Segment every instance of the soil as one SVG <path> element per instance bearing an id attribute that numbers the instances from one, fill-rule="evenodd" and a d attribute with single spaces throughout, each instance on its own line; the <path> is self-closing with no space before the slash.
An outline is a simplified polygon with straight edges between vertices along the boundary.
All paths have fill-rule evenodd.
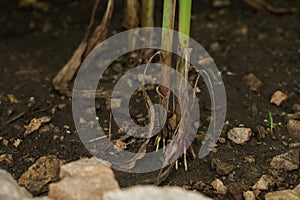
<path id="1" fill-rule="evenodd" d="M 162 185 L 176 185 L 198 190 L 216 199 L 231 199 L 231 195 L 225 196 L 215 194 L 209 183 L 218 178 L 235 190 L 248 190 L 256 183 L 261 175 L 269 174 L 281 180 L 267 191 L 292 188 L 299 184 L 299 170 L 275 172 L 270 165 L 270 158 L 289 150 L 288 144 L 300 141 L 286 130 L 286 113 L 293 113 L 292 106 L 300 103 L 300 15 L 273 15 L 259 12 L 241 1 L 231 1 L 231 5 L 221 8 L 214 8 L 209 0 L 194 1 L 191 36 L 197 41 L 210 53 L 222 74 L 227 96 L 227 122 L 220 136 L 226 138 L 225 144 L 218 143 L 217 152 L 202 159 L 196 159 L 188 162 L 189 168 L 186 172 L 181 164 L 178 170 L 173 170 Z M 46 155 L 55 155 L 69 162 L 90 155 L 81 142 L 74 126 L 72 115 L 71 100 L 58 94 L 52 87 L 51 80 L 68 60 L 82 39 L 88 23 L 93 1 L 65 0 L 44 1 L 49 5 L 50 10 L 36 9 L 20 9 L 16 0 L 1 0 L 0 5 L 0 64 L 1 68 L 0 79 L 0 155 L 12 154 L 12 161 L 0 161 L 0 168 L 6 169 L 17 179 L 40 157 Z M 122 187 L 129 187 L 140 183 L 144 180 L 157 177 L 158 172 L 143 174 L 135 174 L 116 171 L 116 177 Z M 250 140 L 244 145 L 237 145 L 227 139 L 227 132 L 232 128 L 242 125 L 251 128 L 254 133 Z M 51 121 L 40 129 L 24 137 L 24 125 L 28 125 L 31 119 L 50 115 Z M 117 0 L 109 33 L 113 34 L 122 30 L 122 14 L 123 2 Z M 257 92 L 250 90 L 243 80 L 244 75 L 252 73 L 264 82 L 261 90 Z M 207 92 L 202 84 L 203 92 L 200 96 L 201 118 L 204 122 L 199 132 L 204 131 L 210 112 L 207 108 Z M 212 162 L 212 157 L 236 167 L 230 175 L 218 175 Z M 273 135 L 267 134 L 265 138 L 259 138 L 256 127 L 260 125 L 268 130 L 268 110 L 272 113 L 275 126 Z M 279 106 L 270 103 L 270 96 L 279 89 L 288 95 L 288 99 Z M 291 7 L 300 7 L 299 1 L 275 0 L 271 2 L 274 6 Z M 102 125 L 108 127 L 109 116 L 107 111 L 103 111 L 105 114 L 100 119 Z M 156 21 L 158 25 L 161 19 L 160 9 L 162 5 L 157 5 Z M 245 162 L 245 156 L 252 156 L 256 159 L 254 163 Z M 193 145 L 197 149 L 202 143 L 196 141 Z M 105 101 L 100 101 L 100 107 L 105 107 Z M 14 142 L 18 139 L 22 139 L 19 145 Z M 130 67 L 123 65 L 123 72 Z M 258 196 L 263 199 L 265 191 Z M 9 98 L 10 93 L 17 99 Z M 114 78 L 108 72 L 108 77 Z M 99 13 L 104 10 L 101 6 Z"/>

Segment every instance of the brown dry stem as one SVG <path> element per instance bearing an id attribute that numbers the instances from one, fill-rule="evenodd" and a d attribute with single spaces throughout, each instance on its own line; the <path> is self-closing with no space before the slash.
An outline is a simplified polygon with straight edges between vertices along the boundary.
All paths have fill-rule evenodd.
<path id="1" fill-rule="evenodd" d="M 60 94 L 64 95 L 71 96 L 71 92 L 70 92 L 68 87 L 70 82 L 78 70 L 81 64 L 90 51 L 98 44 L 103 41 L 106 37 L 109 23 L 112 15 L 113 9 L 114 0 L 109 0 L 107 6 L 106 11 L 102 20 L 101 24 L 96 27 L 92 35 L 91 36 L 92 26 L 93 26 L 97 8 L 98 8 L 100 0 L 95 0 L 95 1 L 90 21 L 88 26 L 84 37 L 82 41 L 77 48 L 70 59 L 62 68 L 54 78 L 52 82 L 54 89 L 58 91 Z"/>
<path id="2" fill-rule="evenodd" d="M 291 14 L 295 12 L 296 10 L 296 8 L 276 8 L 271 5 L 264 0 L 244 0 L 247 4 L 251 6 L 260 11 L 272 14 L 278 14 L 276 15 L 285 14 Z"/>

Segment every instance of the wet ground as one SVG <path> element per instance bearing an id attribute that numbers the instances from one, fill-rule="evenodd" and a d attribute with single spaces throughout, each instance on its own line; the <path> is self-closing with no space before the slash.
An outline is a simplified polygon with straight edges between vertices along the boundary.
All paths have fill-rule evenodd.
<path id="1" fill-rule="evenodd" d="M 194 2 L 192 22 L 191 36 L 203 46 L 211 55 L 222 74 L 227 96 L 227 122 L 220 137 L 226 138 L 226 143 L 218 143 L 217 150 L 213 157 L 218 158 L 224 163 L 235 166 L 228 176 L 218 173 L 212 164 L 212 155 L 189 162 L 189 168 L 187 173 L 181 165 L 178 170 L 173 170 L 163 185 L 177 185 L 201 191 L 217 199 L 231 199 L 215 193 L 209 183 L 219 177 L 231 190 L 245 191 L 255 184 L 261 175 L 272 175 L 277 181 L 268 191 L 291 188 L 299 184 L 299 169 L 287 172 L 283 170 L 277 171 L 270 166 L 270 161 L 274 156 L 288 151 L 290 143 L 300 142 L 299 138 L 288 132 L 286 114 L 294 112 L 293 106 L 300 103 L 300 15 L 285 15 L 279 16 L 258 12 L 241 1 L 232 1 L 230 5 L 220 8 L 213 7 L 209 1 Z M 0 160 L 0 167 L 6 169 L 17 179 L 40 157 L 46 155 L 55 155 L 67 161 L 75 160 L 81 157 L 90 156 L 80 141 L 73 122 L 70 99 L 55 92 L 51 84 L 51 80 L 68 60 L 82 39 L 89 19 L 92 6 L 91 1 L 63 0 L 45 1 L 49 8 L 24 9 L 18 8 L 18 1 L 2 0 L 0 4 L 0 69 L 0 155 L 11 154 L 13 159 Z M 234 127 L 242 125 L 251 128 L 253 132 L 251 139 L 244 145 L 238 145 L 227 139 L 227 132 Z M 123 173 L 116 171 L 116 177 L 122 187 L 134 186 L 146 179 L 156 177 L 158 173 L 140 174 Z M 24 125 L 28 125 L 31 119 L 49 115 L 51 122 L 25 137 Z M 120 31 L 123 17 L 121 13 L 122 3 L 118 0 L 110 29 L 110 34 Z M 251 72 L 262 81 L 263 85 L 259 91 L 251 91 L 242 78 Z M 279 106 L 270 103 L 271 95 L 278 90 L 288 94 L 288 99 Z M 272 1 L 272 5 L 287 7 L 300 7 L 299 1 Z M 201 129 L 205 130 L 206 119 L 210 112 L 205 107 L 207 94 L 203 85 L 203 97 L 202 104 L 204 125 Z M 268 110 L 272 113 L 275 128 L 273 134 L 269 134 Z M 266 137 L 260 137 L 259 124 L 266 132 Z M 256 162 L 248 162 L 245 157 L 252 156 Z M 156 21 L 160 22 L 161 14 L 157 10 Z M 199 146 L 202 142 L 195 142 L 193 146 Z M 104 7 L 102 2 L 99 14 Z M 265 192 L 260 195 L 261 199 Z"/>

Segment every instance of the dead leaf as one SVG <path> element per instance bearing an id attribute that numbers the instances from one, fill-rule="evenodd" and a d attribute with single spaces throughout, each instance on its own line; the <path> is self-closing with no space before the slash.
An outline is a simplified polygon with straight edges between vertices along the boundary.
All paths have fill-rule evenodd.
<path id="1" fill-rule="evenodd" d="M 172 130 L 175 130 L 177 125 L 176 118 L 176 114 L 174 114 L 169 120 L 168 118 L 169 124 Z"/>
<path id="2" fill-rule="evenodd" d="M 63 67 L 54 78 L 52 82 L 55 89 L 64 95 L 70 96 L 73 94 L 68 90 L 69 83 L 73 78 L 81 64 L 83 60 L 90 52 L 96 45 L 103 41 L 106 37 L 109 24 L 112 15 L 113 7 L 113 0 L 109 0 L 107 6 L 106 11 L 99 26 L 96 26 L 92 34 L 91 35 L 93 24 L 94 26 L 94 20 L 99 3 L 99 0 L 96 0 L 93 9 L 90 21 L 84 37 L 82 41 L 77 48 L 70 59 Z"/>
<path id="3" fill-rule="evenodd" d="M 10 143 L 9 142 L 7 139 L 3 139 L 2 142 L 3 145 L 6 146 Z"/>
<path id="4" fill-rule="evenodd" d="M 17 148 L 20 144 L 22 141 L 21 139 L 16 139 L 15 141 L 14 139 L 13 146 L 15 146 Z"/>
<path id="5" fill-rule="evenodd" d="M 33 118 L 28 125 L 25 125 L 24 127 L 26 130 L 24 134 L 25 137 L 32 133 L 33 132 L 39 129 L 43 123 L 46 123 L 51 121 L 51 118 L 47 116 L 43 116 L 45 117 L 37 118 Z"/>
<path id="6" fill-rule="evenodd" d="M 296 9 L 297 8 L 278 8 L 274 7 L 268 3 L 264 0 L 244 0 L 247 4 L 262 12 L 264 12 L 272 14 L 291 14 L 295 13 Z"/>
<path id="7" fill-rule="evenodd" d="M 1 155 L 0 156 L 0 162 L 5 162 L 10 165 L 11 163 L 12 165 L 13 159 L 11 154 L 3 154 Z"/>
<path id="8" fill-rule="evenodd" d="M 19 102 L 13 94 L 9 94 L 7 95 L 11 104 L 18 103 L 19 103 Z"/>
<path id="9" fill-rule="evenodd" d="M 247 26 L 242 26 L 244 27 L 241 27 L 235 30 L 234 32 L 235 34 L 244 36 L 247 35 L 248 31 L 248 30 Z"/>
<path id="10" fill-rule="evenodd" d="M 127 147 L 126 143 L 122 141 L 120 139 L 115 141 L 115 146 L 119 148 L 124 150 L 124 149 L 128 148 Z"/>

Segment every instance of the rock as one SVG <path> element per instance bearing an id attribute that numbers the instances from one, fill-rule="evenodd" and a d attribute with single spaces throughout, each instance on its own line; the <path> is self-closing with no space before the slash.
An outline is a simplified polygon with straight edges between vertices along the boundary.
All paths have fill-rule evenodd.
<path id="1" fill-rule="evenodd" d="M 222 137 L 220 137 L 219 136 L 218 141 L 222 144 L 226 143 L 226 138 Z"/>
<path id="2" fill-rule="evenodd" d="M 212 182 L 211 183 L 212 187 L 215 189 L 217 194 L 226 195 L 227 193 L 227 187 L 225 186 L 224 185 L 222 181 L 218 179 L 217 179 Z"/>
<path id="3" fill-rule="evenodd" d="M 194 184 L 194 188 L 199 191 L 202 191 L 204 188 L 206 184 L 202 181 L 199 181 Z"/>
<path id="4" fill-rule="evenodd" d="M 271 176 L 267 175 L 262 175 L 258 181 L 252 188 L 252 189 L 259 190 L 268 190 L 269 188 L 269 186 L 273 186 L 274 184 L 273 178 Z"/>
<path id="5" fill-rule="evenodd" d="M 184 189 L 177 187 L 166 187 L 144 186 L 136 186 L 131 188 L 123 190 L 117 190 L 109 192 L 106 192 L 103 196 L 103 200 L 136 200 L 172 200 L 176 199 L 193 200 L 212 200 L 212 199 L 201 194 L 197 192 L 193 192 L 184 190 Z"/>
<path id="6" fill-rule="evenodd" d="M 300 121 L 298 120 L 289 120 L 287 124 L 287 129 L 289 133 L 298 138 L 300 138 Z"/>
<path id="7" fill-rule="evenodd" d="M 299 184 L 294 188 L 294 192 L 295 191 L 298 193 L 300 193 L 300 184 Z"/>
<path id="8" fill-rule="evenodd" d="M 24 9 L 29 9 L 29 8 L 43 11 L 44 12 L 48 12 L 50 8 L 48 3 L 42 2 L 41 2 L 38 0 L 20 0 L 18 6 L 19 8 Z"/>
<path id="9" fill-rule="evenodd" d="M 245 191 L 247 192 L 243 192 L 243 196 L 245 200 L 256 200 L 256 199 L 255 195 L 253 191 Z"/>
<path id="10" fill-rule="evenodd" d="M 24 200 L 54 200 L 46 196 L 43 197 L 38 197 L 28 199 L 30 198 L 21 199 Z"/>
<path id="11" fill-rule="evenodd" d="M 235 30 L 234 31 L 235 34 L 238 35 L 244 36 L 247 35 L 248 31 L 248 30 L 247 26 L 243 26 L 241 27 L 240 27 Z"/>
<path id="12" fill-rule="evenodd" d="M 243 191 L 249 190 L 248 189 L 248 187 L 242 183 L 238 182 L 234 182 L 236 183 L 230 183 L 232 184 L 228 185 L 228 192 L 231 197 L 235 200 L 242 200 L 243 198 Z"/>
<path id="13" fill-rule="evenodd" d="M 296 112 L 296 113 L 287 114 L 286 117 L 288 120 L 295 119 L 293 120 L 297 120 L 300 119 L 300 112 Z"/>
<path id="14" fill-rule="evenodd" d="M 1 162 L 5 162 L 9 165 L 12 164 L 13 160 L 12 154 L 3 154 L 1 155 L 0 156 L 0 164 Z"/>
<path id="15" fill-rule="evenodd" d="M 258 140 L 261 140 L 265 138 L 268 133 L 264 127 L 260 125 L 256 126 L 257 135 L 256 136 Z"/>
<path id="16" fill-rule="evenodd" d="M 256 104 L 252 104 L 250 107 L 251 114 L 252 116 L 256 116 L 258 113 L 258 109 Z"/>
<path id="17" fill-rule="evenodd" d="M 252 156 L 246 156 L 245 155 L 244 160 L 250 164 L 255 162 L 255 158 Z"/>
<path id="18" fill-rule="evenodd" d="M 232 140 L 234 143 L 239 144 L 246 144 L 246 142 L 250 139 L 252 132 L 250 128 L 248 128 L 236 127 L 232 129 L 228 132 L 227 136 L 228 134 L 228 139 Z"/>
<path id="19" fill-rule="evenodd" d="M 215 52 L 219 52 L 221 49 L 221 47 L 219 43 L 217 42 L 213 42 L 215 43 L 210 44 L 209 48 L 211 48 L 209 49 Z"/>
<path id="20" fill-rule="evenodd" d="M 246 83 L 246 84 L 249 88 L 250 90 L 258 92 L 262 86 L 263 85 L 262 81 L 258 78 L 252 73 L 249 74 L 244 76 L 243 79 Z"/>
<path id="21" fill-rule="evenodd" d="M 298 143 L 290 143 L 289 146 L 290 149 L 295 148 L 300 148 L 300 142 L 296 142 Z"/>
<path id="22" fill-rule="evenodd" d="M 117 63 L 116 63 L 112 65 L 112 69 L 119 74 L 121 74 L 123 72 L 124 68 L 122 65 L 123 64 Z"/>
<path id="23" fill-rule="evenodd" d="M 282 102 L 288 99 L 288 95 L 284 93 L 283 92 L 278 90 L 279 91 L 274 92 L 271 98 L 270 103 L 274 103 L 276 106 L 280 106 Z"/>
<path id="24" fill-rule="evenodd" d="M 47 184 L 58 180 L 59 170 L 60 167 L 65 161 L 59 159 L 55 156 L 51 155 L 47 156 L 44 156 L 39 158 L 33 165 L 29 167 L 27 171 L 22 174 L 18 181 L 18 182 L 21 186 L 25 186 L 30 192 L 36 195 L 41 193 L 47 191 Z"/>
<path id="25" fill-rule="evenodd" d="M 228 7 L 231 3 L 231 1 L 229 0 L 214 0 L 213 3 L 213 7 L 217 8 Z"/>
<path id="26" fill-rule="evenodd" d="M 300 112 L 300 104 L 295 104 L 292 106 L 292 110 L 295 112 Z"/>
<path id="27" fill-rule="evenodd" d="M 216 170 L 217 174 L 222 175 L 226 175 L 230 173 L 235 167 L 234 165 L 231 165 L 223 162 L 219 159 L 218 158 L 214 158 L 212 161 L 215 166 L 216 166 Z"/>
<path id="28" fill-rule="evenodd" d="M 298 189 L 297 188 L 299 185 L 293 190 L 290 190 L 290 189 L 267 193 L 265 197 L 265 200 L 299 200 L 300 198 L 300 193 Z"/>
<path id="29" fill-rule="evenodd" d="M 86 158 L 73 162 L 67 164 L 61 167 L 61 170 L 59 175 L 61 179 L 58 183 L 52 183 L 49 187 L 49 197 L 50 197 L 56 200 L 62 200 L 66 199 L 71 200 L 84 200 L 95 199 L 102 200 L 102 196 L 104 192 L 112 190 L 119 189 L 119 184 L 115 179 L 113 171 L 108 167 L 100 162 L 97 158 L 94 157 L 90 159 Z"/>
<path id="30" fill-rule="evenodd" d="M 276 156 L 272 158 L 271 162 L 270 163 L 271 166 L 277 169 L 282 169 L 286 171 L 290 171 L 295 170 L 299 168 L 299 149 L 292 149 L 287 152 Z"/>
<path id="31" fill-rule="evenodd" d="M 9 173 L 4 170 L 0 169 L 0 183 L 1 187 L 0 192 L 0 199 L 7 200 L 18 200 L 26 198 L 30 198 L 33 196 L 24 188 L 19 186 L 18 184 Z"/>

